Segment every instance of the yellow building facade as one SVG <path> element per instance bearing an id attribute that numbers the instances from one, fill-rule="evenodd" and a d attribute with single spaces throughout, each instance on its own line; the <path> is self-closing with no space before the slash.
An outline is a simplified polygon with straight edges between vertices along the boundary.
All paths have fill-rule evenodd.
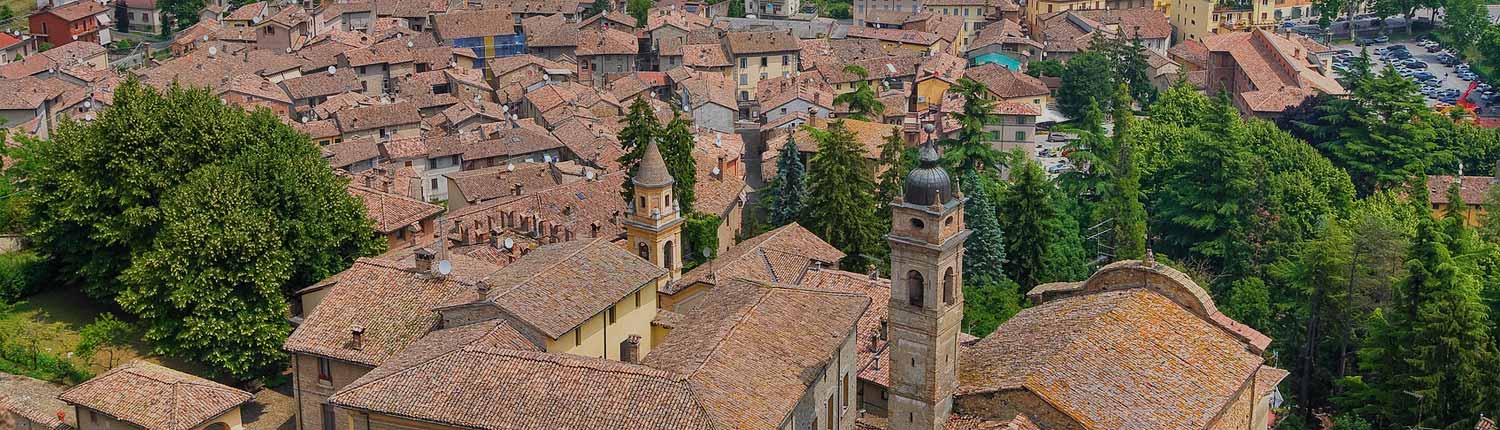
<path id="1" fill-rule="evenodd" d="M 937 2 L 929 2 L 923 6 L 926 11 L 948 16 L 962 17 L 964 23 L 957 42 L 959 51 L 968 45 L 970 38 L 986 20 L 992 8 L 981 1 L 977 3 L 971 0 L 941 0 Z"/>
<path id="2" fill-rule="evenodd" d="M 622 360 L 621 345 L 632 336 L 639 336 L 639 347 L 636 358 L 644 357 L 655 343 L 660 343 L 653 332 L 651 323 L 657 316 L 658 289 L 667 281 L 663 278 L 647 284 L 616 302 L 605 310 L 594 315 L 568 333 L 555 340 L 547 340 L 545 347 L 547 352 L 560 353 L 615 360 Z"/>
<path id="3" fill-rule="evenodd" d="M 1035 29 L 1040 16 L 1057 12 L 1069 10 L 1092 10 L 1105 9 L 1107 4 L 1106 0 L 1035 0 L 1027 4 L 1027 17 L 1028 23 L 1031 28 Z"/>

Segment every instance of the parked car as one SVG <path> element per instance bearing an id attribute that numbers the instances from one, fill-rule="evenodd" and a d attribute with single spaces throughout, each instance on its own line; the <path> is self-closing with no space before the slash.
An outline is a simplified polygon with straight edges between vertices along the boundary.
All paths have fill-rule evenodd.
<path id="1" fill-rule="evenodd" d="M 1419 60 L 1410 60 L 1404 63 L 1408 68 L 1419 69 L 1426 69 L 1428 66 L 1428 64 Z"/>
<path id="2" fill-rule="evenodd" d="M 1385 35 L 1380 35 L 1372 39 L 1377 43 L 1386 43 L 1389 41 L 1389 37 Z M 1402 46 L 1402 45 L 1395 45 L 1398 46 Z M 1403 50 L 1404 50 L 1404 46 L 1403 46 Z"/>
<path id="3" fill-rule="evenodd" d="M 1048 135 L 1047 140 L 1049 142 L 1065 142 L 1071 139 L 1068 136 L 1061 133 L 1052 133 Z"/>
<path id="4" fill-rule="evenodd" d="M 1377 43 L 1373 38 L 1355 38 L 1355 44 L 1359 46 L 1366 46 L 1371 45 Z"/>

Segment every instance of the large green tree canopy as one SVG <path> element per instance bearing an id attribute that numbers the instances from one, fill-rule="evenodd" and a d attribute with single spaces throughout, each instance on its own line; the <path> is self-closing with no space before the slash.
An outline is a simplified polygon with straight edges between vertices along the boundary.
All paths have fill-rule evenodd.
<path id="1" fill-rule="evenodd" d="M 224 104 L 207 90 L 174 87 L 160 92 L 131 78 L 116 89 L 115 104 L 89 123 L 62 122 L 50 140 L 22 139 L 22 145 L 7 152 L 18 162 L 6 173 L 28 193 L 25 228 L 38 250 L 53 260 L 64 283 L 77 286 L 96 300 L 114 300 L 145 323 L 148 338 L 160 352 L 203 363 L 237 377 L 250 377 L 280 366 L 279 345 L 288 332 L 286 293 L 344 270 L 357 257 L 382 251 L 385 243 L 373 230 L 359 201 L 344 191 L 347 180 L 336 176 L 310 141 L 265 109 L 252 112 Z"/>

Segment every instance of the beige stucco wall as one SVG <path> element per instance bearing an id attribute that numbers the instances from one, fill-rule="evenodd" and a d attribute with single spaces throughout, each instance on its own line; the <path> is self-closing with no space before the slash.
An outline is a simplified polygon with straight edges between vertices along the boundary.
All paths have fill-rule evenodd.
<path id="1" fill-rule="evenodd" d="M 653 345 L 653 332 L 651 322 L 656 317 L 657 305 L 657 284 L 653 282 L 643 286 L 635 292 L 627 295 L 615 303 L 615 320 L 611 324 L 607 318 L 607 310 L 596 314 L 572 331 L 555 340 L 548 340 L 545 348 L 549 352 L 620 360 L 620 344 L 632 335 L 640 336 L 640 346 L 638 358 L 644 357 L 650 350 Z M 637 295 L 640 299 L 637 307 Z"/>
<path id="2" fill-rule="evenodd" d="M 733 69 L 731 77 L 737 85 L 737 97 L 743 100 L 754 100 L 757 87 L 759 80 L 796 74 L 799 69 L 800 60 L 797 50 L 778 53 L 762 53 L 732 57 Z M 767 62 L 765 67 L 760 66 L 763 58 Z M 784 66 L 782 56 L 787 56 L 787 62 Z M 744 66 L 740 66 L 743 58 Z M 745 96 L 740 98 L 741 92 Z"/>

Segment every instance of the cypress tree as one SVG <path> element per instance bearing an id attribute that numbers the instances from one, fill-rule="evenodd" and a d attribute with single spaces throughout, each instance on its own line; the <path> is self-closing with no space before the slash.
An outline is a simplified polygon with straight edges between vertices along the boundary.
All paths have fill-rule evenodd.
<path id="1" fill-rule="evenodd" d="M 1120 84 L 1116 92 L 1114 104 L 1114 150 L 1111 169 L 1111 186 L 1105 188 L 1104 216 L 1100 219 L 1109 218 L 1114 219 L 1112 244 L 1115 260 L 1142 259 L 1145 252 L 1146 214 L 1141 199 L 1140 173 L 1135 164 L 1129 133 L 1134 126 L 1134 115 L 1130 107 L 1131 102 L 1129 90 L 1125 84 Z"/>
<path id="2" fill-rule="evenodd" d="M 690 125 L 691 119 L 683 116 L 678 112 L 674 112 L 674 117 L 661 132 L 660 149 L 669 171 L 674 180 L 673 190 L 680 205 L 680 210 L 684 213 L 692 213 L 695 201 L 696 165 L 692 152 L 695 145 Z"/>
<path id="3" fill-rule="evenodd" d="M 1025 159 L 1015 172 L 1015 178 L 1010 190 L 1001 201 L 1001 207 L 1006 208 L 1004 231 L 1009 234 L 1004 235 L 1006 254 L 1009 258 L 1004 268 L 1023 289 L 1029 289 L 1041 283 L 1046 272 L 1047 256 L 1053 237 L 1046 228 L 1056 215 L 1050 196 L 1050 185 L 1040 166 L 1033 160 Z"/>
<path id="4" fill-rule="evenodd" d="M 836 120 L 825 130 L 807 129 L 818 141 L 819 152 L 810 160 L 806 206 L 800 220 L 803 225 L 846 254 L 840 265 L 844 270 L 863 272 L 869 267 L 870 261 L 879 250 L 878 242 L 881 229 L 876 213 L 875 182 L 865 162 L 865 154 L 855 141 L 855 134 L 847 129 L 842 120 Z"/>
<path id="5" fill-rule="evenodd" d="M 626 124 L 617 135 L 624 153 L 616 160 L 628 173 L 626 179 L 622 184 L 621 194 L 627 202 L 633 201 L 633 190 L 632 181 L 636 174 L 639 161 L 644 155 L 645 148 L 649 142 L 659 134 L 660 125 L 650 105 L 642 98 L 638 97 L 631 105 L 626 116 L 622 121 Z"/>
<path id="6" fill-rule="evenodd" d="M 973 231 L 965 244 L 964 268 L 965 324 L 968 333 L 981 336 L 989 332 L 1019 311 L 1020 295 L 1018 286 L 1004 274 L 1005 260 L 1005 241 L 992 199 L 982 181 L 986 180 L 972 170 L 967 170 L 960 179 L 966 200 L 964 210 L 965 227 Z"/>
<path id="7" fill-rule="evenodd" d="M 883 170 L 879 177 L 876 200 L 879 207 L 879 212 L 882 222 L 882 226 L 889 226 L 891 219 L 891 203 L 903 192 L 904 180 L 909 171 L 905 157 L 905 145 L 901 135 L 899 127 L 895 127 L 887 137 L 880 148 L 879 164 Z"/>
<path id="8" fill-rule="evenodd" d="M 797 220 L 802 213 L 806 198 L 806 167 L 802 162 L 794 137 L 789 137 L 788 141 L 778 153 L 777 168 L 777 173 L 772 182 L 770 199 L 771 205 L 769 212 L 771 223 L 775 226 L 781 226 Z"/>

